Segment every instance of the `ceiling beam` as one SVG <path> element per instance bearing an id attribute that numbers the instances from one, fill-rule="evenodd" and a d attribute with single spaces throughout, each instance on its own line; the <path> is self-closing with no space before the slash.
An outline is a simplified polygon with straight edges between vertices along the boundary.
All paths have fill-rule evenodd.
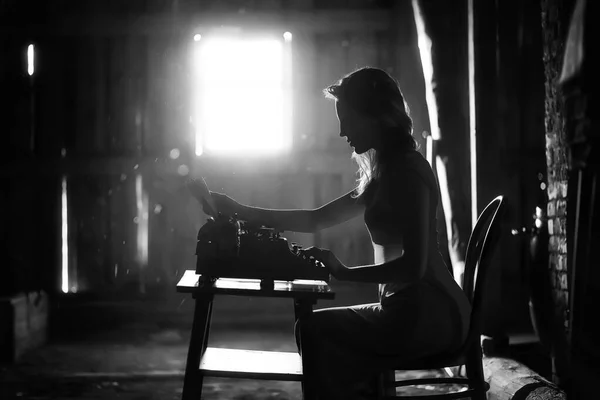
<path id="1" fill-rule="evenodd" d="M 176 35 L 186 35 L 222 27 L 242 27 L 267 31 L 290 31 L 294 33 L 358 32 L 388 31 L 393 24 L 393 13 L 387 10 L 328 10 L 324 11 L 249 12 L 202 12 L 184 15 L 163 13 L 151 15 L 123 16 L 95 14 L 91 15 L 61 15 L 43 22 L 5 21 L 0 25 L 0 32 L 4 35 L 16 34 L 21 35 L 55 35 L 62 36 L 77 35 L 109 36 L 126 35 Z"/>

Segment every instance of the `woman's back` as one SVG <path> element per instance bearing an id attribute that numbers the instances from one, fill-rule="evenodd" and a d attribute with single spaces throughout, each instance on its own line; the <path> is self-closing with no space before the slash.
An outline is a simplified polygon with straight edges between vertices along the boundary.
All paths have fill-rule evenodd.
<path id="1" fill-rule="evenodd" d="M 439 189 L 434 174 L 427 160 L 417 151 L 408 151 L 395 159 L 379 180 L 373 182 L 365 194 L 365 211 L 364 218 L 373 243 L 375 264 L 379 264 L 391 261 L 402 253 L 402 236 L 411 234 L 402 224 L 411 210 L 403 206 L 403 197 L 407 191 L 414 189 L 404 183 L 408 175 L 417 176 L 428 187 L 430 195 L 429 208 L 428 245 L 427 266 L 423 280 L 435 287 L 447 297 L 453 301 L 458 308 L 461 320 L 461 329 L 466 336 L 470 314 L 470 305 L 467 298 L 452 276 L 439 251 L 436 212 L 439 200 Z M 409 286 L 402 282 L 388 282 L 380 285 L 380 299 L 383 305 L 393 304 L 396 294 L 401 292 Z"/>

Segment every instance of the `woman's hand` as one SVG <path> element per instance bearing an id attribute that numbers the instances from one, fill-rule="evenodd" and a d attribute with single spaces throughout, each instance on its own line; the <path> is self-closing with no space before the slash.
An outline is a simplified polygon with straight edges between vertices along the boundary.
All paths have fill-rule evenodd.
<path id="1" fill-rule="evenodd" d="M 341 280 L 346 279 L 349 268 L 342 263 L 331 251 L 327 249 L 323 249 L 315 247 L 310 247 L 300 251 L 308 257 L 313 257 L 324 264 L 326 268 L 328 268 L 330 272 L 336 279 Z"/>

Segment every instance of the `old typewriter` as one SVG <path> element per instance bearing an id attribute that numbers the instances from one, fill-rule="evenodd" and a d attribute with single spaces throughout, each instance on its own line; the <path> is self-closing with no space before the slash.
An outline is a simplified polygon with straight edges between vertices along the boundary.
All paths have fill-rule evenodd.
<path id="1" fill-rule="evenodd" d="M 305 256 L 301 251 L 301 246 L 290 242 L 278 232 L 268 227 L 252 225 L 235 217 L 229 217 L 218 214 L 216 218 L 209 217 L 207 221 L 199 230 L 197 237 L 196 257 L 197 255 L 196 273 L 201 274 L 203 282 L 213 281 L 217 278 L 233 278 L 260 279 L 263 287 L 272 287 L 275 280 L 293 281 L 297 279 L 330 281 L 329 271 L 320 261 Z"/>

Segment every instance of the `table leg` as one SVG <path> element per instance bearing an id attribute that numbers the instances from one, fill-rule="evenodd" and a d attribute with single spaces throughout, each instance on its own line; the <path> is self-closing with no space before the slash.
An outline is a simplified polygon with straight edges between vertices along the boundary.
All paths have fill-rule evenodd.
<path id="1" fill-rule="evenodd" d="M 295 321 L 297 321 L 301 317 L 311 314 L 313 310 L 313 306 L 316 304 L 316 301 L 312 299 L 303 299 L 294 299 L 294 303 Z"/>
<path id="2" fill-rule="evenodd" d="M 207 346 L 208 334 L 209 329 L 213 298 L 213 294 L 200 294 L 196 296 L 194 315 L 189 347 L 187 357 L 182 396 L 182 400 L 199 400 L 202 392 L 203 377 L 199 370 L 199 366 L 202 355 Z"/>
<path id="3" fill-rule="evenodd" d="M 207 314 L 207 320 L 206 327 L 204 331 L 202 354 L 204 354 L 205 351 L 208 346 L 208 341 L 210 329 L 211 318 L 212 316 L 213 302 L 212 299 L 209 303 Z"/>
<path id="4" fill-rule="evenodd" d="M 300 318 L 310 315 L 313 311 L 313 307 L 316 303 L 316 301 L 312 299 L 295 299 L 294 304 L 295 319 L 296 323 Z M 303 399 L 306 400 L 311 400 L 316 398 L 316 392 L 315 388 L 310 385 L 307 385 L 304 378 L 301 383 L 302 387 Z M 307 356 L 302 350 L 302 337 L 300 331 L 297 332 L 299 339 L 299 349 L 302 357 L 303 375 L 303 379 L 308 369 L 307 367 Z"/>

